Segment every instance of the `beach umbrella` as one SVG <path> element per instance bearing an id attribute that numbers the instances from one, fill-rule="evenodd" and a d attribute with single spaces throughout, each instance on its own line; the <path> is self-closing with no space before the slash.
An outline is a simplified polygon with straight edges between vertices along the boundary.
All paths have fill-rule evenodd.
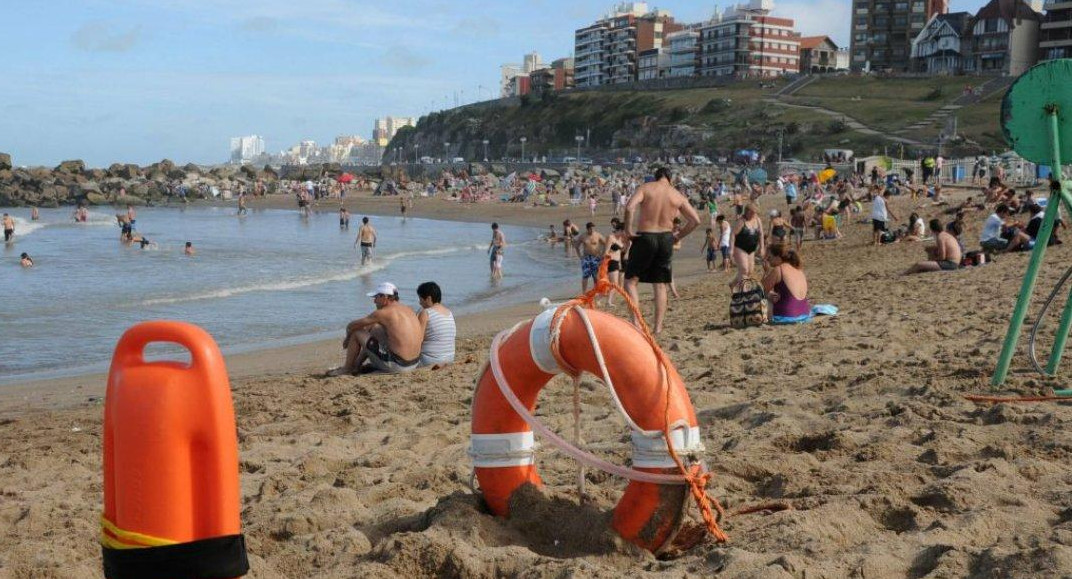
<path id="1" fill-rule="evenodd" d="M 338 177 L 337 181 L 344 184 L 349 183 L 354 180 L 354 176 L 348 173 L 344 173 Z"/>
<path id="2" fill-rule="evenodd" d="M 837 174 L 836 170 L 832 168 L 827 168 L 829 169 L 825 169 L 819 173 L 818 179 L 820 183 L 825 183 L 833 179 Z"/>

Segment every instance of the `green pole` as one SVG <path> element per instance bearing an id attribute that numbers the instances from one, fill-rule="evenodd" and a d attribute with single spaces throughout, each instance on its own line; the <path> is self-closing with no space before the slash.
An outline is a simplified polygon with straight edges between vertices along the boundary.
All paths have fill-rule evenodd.
<path id="1" fill-rule="evenodd" d="M 1056 194 L 1051 193 L 1051 197 L 1046 209 L 1043 222 L 1026 272 L 999 359 L 996 371 L 991 382 L 992 386 L 998 386 L 1004 383 L 1008 373 L 1009 365 L 1016 348 L 1034 289 L 1038 274 L 1054 224 L 1059 206 L 1062 201 L 1059 188 Z M 1053 141 L 1053 169 L 1060 180 L 1061 174 L 1059 139 L 1059 120 L 1058 111 L 1050 105 L 1046 110 L 1050 121 L 1051 137 Z M 1067 335 L 1068 325 L 1062 319 L 1062 329 Z"/>
<path id="2" fill-rule="evenodd" d="M 1060 146 L 1058 122 L 1058 110 L 1052 109 L 1048 112 L 1051 116 L 1051 129 L 1053 141 L 1053 166 L 1051 176 L 1053 184 L 1050 204 L 1068 203 L 1068 199 L 1064 181 L 1060 153 Z M 1070 291 L 1061 319 L 1047 368 L 1047 374 L 1052 375 L 1056 374 L 1067 340 L 1070 326 L 1072 326 L 1072 291 Z"/>

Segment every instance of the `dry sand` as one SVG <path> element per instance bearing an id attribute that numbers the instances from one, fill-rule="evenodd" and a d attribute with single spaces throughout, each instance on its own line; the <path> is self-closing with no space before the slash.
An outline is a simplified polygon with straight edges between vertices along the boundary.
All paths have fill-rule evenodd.
<path id="1" fill-rule="evenodd" d="M 311 374 L 336 362 L 338 351 L 328 343 L 231 361 L 240 445 L 244 524 L 255 578 L 342 577 L 620 577 L 628 574 L 673 577 L 1072 577 L 1072 407 L 1057 403 L 977 405 L 961 395 L 986 391 L 1028 256 L 1009 254 L 982 268 L 907 277 L 898 274 L 923 255 L 921 244 L 870 247 L 870 224 L 847 224 L 843 241 L 806 243 L 804 253 L 813 303 L 836 303 L 842 315 L 801 326 L 729 330 L 727 274 L 699 275 L 672 303 L 666 333 L 660 341 L 682 373 L 699 416 L 714 478 L 712 491 L 731 510 L 769 501 L 786 502 L 793 510 L 728 517 L 729 544 L 706 543 L 673 559 L 661 560 L 622 543 L 603 524 L 625 483 L 597 472 L 588 472 L 586 504 L 578 507 L 575 463 L 545 447 L 537 453 L 546 490 L 519 497 L 511 521 L 490 517 L 469 490 L 469 401 L 493 332 L 535 312 L 535 305 L 464 321 L 458 365 L 399 378 L 379 376 L 320 379 Z M 97 517 L 101 508 L 100 431 L 99 376 L 14 388 L 0 399 L 0 578 L 100 577 Z M 622 462 L 627 457 L 626 430 L 600 385 L 589 378 L 582 386 L 583 436 L 601 454 Z M 499 205 L 460 207 L 423 202 L 414 214 L 534 224 L 559 223 L 571 210 L 524 209 Z M 570 431 L 571 390 L 566 379 L 556 379 L 541 398 L 539 415 L 561 432 Z M 1005 392 L 1036 395 L 1065 381 L 1034 375 L 1021 349 Z M 1039 287 L 1045 295 L 1072 257 L 1072 246 L 1053 247 Z M 697 236 L 679 257 L 679 269 L 701 269 Z M 372 200 L 351 205 L 353 212 L 396 209 L 390 201 Z M 1040 349 L 1047 353 L 1057 315 L 1046 318 Z M 963 239 L 974 246 L 984 214 L 978 213 Z M 897 198 L 891 205 L 904 218 L 910 201 Z"/>

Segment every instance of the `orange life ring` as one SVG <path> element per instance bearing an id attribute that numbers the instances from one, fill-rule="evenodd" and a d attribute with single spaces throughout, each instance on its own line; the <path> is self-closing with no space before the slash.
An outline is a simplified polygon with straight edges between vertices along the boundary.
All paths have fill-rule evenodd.
<path id="1" fill-rule="evenodd" d="M 157 321 L 140 324 L 125 332 L 117 345 L 109 374 L 105 400 L 103 434 L 104 507 L 101 537 L 105 575 L 108 579 L 170 576 L 181 577 L 238 577 L 248 572 L 248 561 L 241 531 L 239 472 L 236 427 L 228 377 L 222 356 L 212 337 L 198 326 L 179 322 Z M 191 364 L 169 361 L 145 361 L 145 345 L 156 342 L 177 343 L 191 352 Z"/>
<path id="2" fill-rule="evenodd" d="M 600 356 L 590 344 L 593 336 L 606 356 L 602 358 L 608 375 L 616 385 L 615 392 L 626 417 L 642 432 L 633 431 L 633 470 L 646 473 L 681 474 L 661 433 L 669 430 L 676 454 L 696 456 L 703 450 L 696 415 L 679 373 L 670 365 L 668 380 L 662 380 L 662 367 L 643 334 L 621 318 L 594 310 L 568 310 L 556 320 L 555 310 L 549 309 L 536 318 L 497 338 L 492 352 L 502 361 L 498 369 L 510 390 L 530 413 L 534 408 L 539 393 L 555 374 L 585 371 L 602 377 Z M 534 460 L 534 435 L 527 421 L 515 411 L 501 389 L 494 365 L 483 370 L 473 398 L 470 453 L 484 498 L 493 514 L 508 517 L 510 496 L 525 484 L 542 485 Z M 623 538 L 656 553 L 672 540 L 682 522 L 685 503 L 689 496 L 689 487 L 631 480 L 613 513 L 612 526 Z M 557 332 L 557 348 L 552 346 L 552 333 Z M 671 390 L 667 408 L 667 387 Z"/>

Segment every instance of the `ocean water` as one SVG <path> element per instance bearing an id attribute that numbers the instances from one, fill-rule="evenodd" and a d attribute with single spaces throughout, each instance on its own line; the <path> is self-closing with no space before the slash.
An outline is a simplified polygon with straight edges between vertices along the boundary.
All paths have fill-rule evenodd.
<path id="1" fill-rule="evenodd" d="M 16 240 L 0 250 L 0 384 L 105 370 L 119 336 L 134 323 L 155 319 L 174 319 L 198 324 L 211 333 L 226 353 L 255 350 L 341 336 L 343 325 L 371 311 L 373 301 L 364 295 L 384 280 L 398 284 L 403 303 L 418 308 L 415 287 L 423 281 L 437 281 L 444 291 L 444 304 L 461 314 L 531 300 L 577 285 L 576 263 L 537 239 L 542 230 L 502 226 L 509 244 L 504 261 L 505 278 L 499 283 L 489 280 L 487 248 L 491 236 L 490 225 L 419 219 L 369 216 L 380 237 L 372 264 L 362 267 L 354 242 L 362 215 L 353 215 L 349 231 L 340 231 L 337 212 L 320 212 L 303 219 L 293 210 L 257 210 L 239 218 L 232 207 L 140 208 L 135 229 L 156 244 L 146 249 L 121 244 L 114 211 L 94 209 L 87 224 L 74 223 L 71 209 L 41 210 L 39 222 L 30 222 L 28 209 L 2 209 L 16 217 Z M 20 253 L 28 252 L 37 264 L 25 271 L 18 264 Z M 185 241 L 193 241 L 196 257 L 182 255 Z"/>

